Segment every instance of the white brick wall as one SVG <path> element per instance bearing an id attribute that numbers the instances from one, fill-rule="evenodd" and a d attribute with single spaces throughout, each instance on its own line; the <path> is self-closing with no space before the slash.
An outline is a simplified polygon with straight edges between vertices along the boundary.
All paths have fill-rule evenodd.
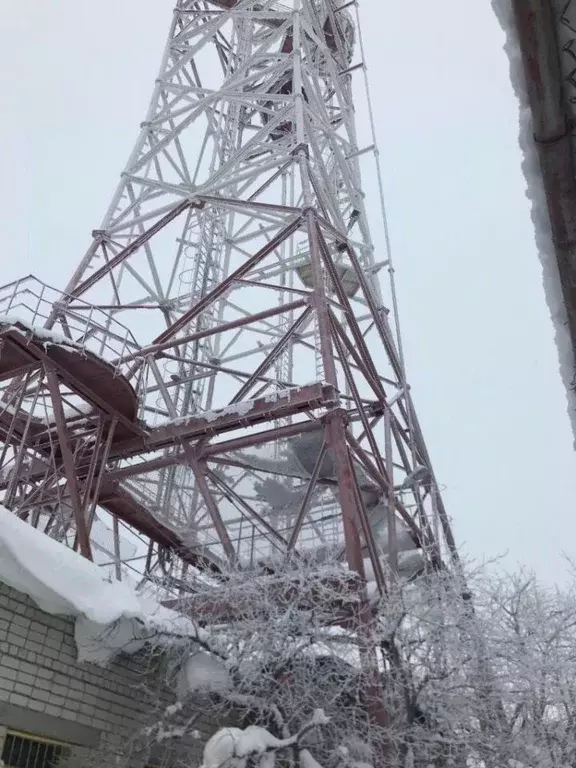
<path id="1" fill-rule="evenodd" d="M 110 746 L 119 754 L 141 728 L 150 722 L 151 713 L 164 707 L 173 700 L 167 692 L 154 683 L 154 674 L 138 665 L 137 659 L 123 657 L 105 668 L 76 662 L 73 621 L 66 618 L 54 617 L 40 611 L 30 599 L 0 583 L 0 731 L 5 726 L 103 751 Z M 209 722 L 200 722 L 194 725 L 208 737 L 217 727 Z M 190 753 L 191 765 L 200 763 L 200 744 Z"/>

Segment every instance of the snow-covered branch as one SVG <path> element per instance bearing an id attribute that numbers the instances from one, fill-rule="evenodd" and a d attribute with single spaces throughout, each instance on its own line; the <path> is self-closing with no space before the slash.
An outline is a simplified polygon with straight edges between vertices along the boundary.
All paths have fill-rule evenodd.
<path id="1" fill-rule="evenodd" d="M 500 577 L 480 569 L 466 576 L 474 601 L 474 611 L 448 574 L 432 573 L 398 588 L 396 595 L 374 604 L 374 634 L 379 648 L 379 692 L 367 684 L 362 662 L 362 644 L 348 619 L 357 604 L 343 568 L 334 562 L 326 571 L 315 566 L 277 566 L 275 573 L 231 572 L 225 582 L 198 590 L 181 609 L 201 628 L 202 643 L 174 646 L 170 682 L 179 702 L 145 735 L 152 745 L 182 744 L 196 736 L 195 712 L 220 725 L 217 735 L 205 741 L 204 768 L 273 767 L 275 762 L 295 768 L 363 768 L 382 765 L 383 755 L 391 768 L 442 768 L 472 766 L 487 768 L 514 768 L 564 768 L 576 762 L 576 589 L 546 590 L 528 573 Z M 388 717 L 384 726 L 370 716 L 376 694 Z M 326 720 L 320 728 L 310 717 L 315 710 L 325 712 Z"/>
<path id="2" fill-rule="evenodd" d="M 245 768 L 250 757 L 259 768 L 274 768 L 276 752 L 299 745 L 304 738 L 313 728 L 328 724 L 328 719 L 322 710 L 317 710 L 310 721 L 304 724 L 297 734 L 281 739 L 277 738 L 266 729 L 260 726 L 251 725 L 244 729 L 230 727 L 221 729 L 215 733 L 207 743 L 204 749 L 203 762 L 201 768 L 223 768 L 227 766 L 235 768 Z"/>

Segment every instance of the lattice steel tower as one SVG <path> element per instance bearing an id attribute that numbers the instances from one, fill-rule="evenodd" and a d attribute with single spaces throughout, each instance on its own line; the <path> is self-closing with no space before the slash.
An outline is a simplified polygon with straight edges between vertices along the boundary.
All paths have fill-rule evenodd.
<path id="1" fill-rule="evenodd" d="M 389 253 L 374 253 L 359 166 L 368 160 L 376 170 L 376 145 L 357 145 L 353 97 L 363 87 L 365 71 L 353 4 L 340 0 L 295 0 L 290 7 L 265 0 L 178 0 L 150 106 L 112 202 L 86 253 L 62 294 L 30 277 L 1 289 L 0 416 L 2 503 L 33 524 L 102 563 L 178 580 L 192 568 L 222 570 L 228 561 L 246 568 L 290 553 L 316 561 L 340 553 L 349 566 L 382 589 L 388 571 L 409 577 L 454 555 L 451 533 L 404 375 L 392 284 L 378 275 L 392 276 Z"/>

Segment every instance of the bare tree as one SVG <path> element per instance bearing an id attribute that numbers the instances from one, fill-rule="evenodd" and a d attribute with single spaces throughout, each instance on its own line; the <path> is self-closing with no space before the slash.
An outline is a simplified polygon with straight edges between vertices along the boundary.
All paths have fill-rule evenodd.
<path id="1" fill-rule="evenodd" d="M 196 637 L 164 657 L 164 673 L 178 700 L 146 729 L 148 745 L 172 745 L 176 763 L 191 768 L 236 768 L 286 766 L 333 768 L 572 768 L 576 765 L 576 588 L 546 589 L 531 574 L 493 575 L 490 568 L 467 574 L 468 592 L 462 594 L 461 583 L 448 573 L 427 573 L 410 583 L 397 584 L 385 597 L 371 599 L 372 633 L 377 645 L 379 688 L 368 684 L 363 660 L 364 637 L 356 630 L 361 591 L 357 582 L 339 564 L 303 565 L 268 566 L 267 571 L 233 572 L 220 584 L 203 581 L 179 606 L 196 625 Z M 388 717 L 384 723 L 373 717 L 373 696 L 377 694 Z M 208 719 L 223 726 L 211 740 L 201 726 Z M 194 762 L 188 747 L 193 740 L 204 756 Z"/>

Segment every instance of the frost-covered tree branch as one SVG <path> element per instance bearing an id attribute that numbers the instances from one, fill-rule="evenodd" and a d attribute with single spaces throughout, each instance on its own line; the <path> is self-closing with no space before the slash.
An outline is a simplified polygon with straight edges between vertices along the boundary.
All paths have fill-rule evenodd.
<path id="1" fill-rule="evenodd" d="M 268 730 L 260 726 L 251 725 L 244 729 L 229 727 L 218 730 L 207 743 L 204 749 L 202 768 L 224 768 L 228 766 L 236 768 L 245 768 L 250 758 L 258 764 L 259 768 L 274 768 L 276 755 L 278 751 L 293 747 L 297 747 L 308 733 L 314 728 L 328 723 L 328 719 L 322 710 L 317 710 L 310 721 L 304 724 L 295 735 L 280 739 L 271 734 Z"/>
<path id="2" fill-rule="evenodd" d="M 500 575 L 481 569 L 467 574 L 474 610 L 447 573 L 429 573 L 412 583 L 399 585 L 393 596 L 373 602 L 374 634 L 379 652 L 379 695 L 389 721 L 383 726 L 370 717 L 372 692 L 361 664 L 362 640 L 353 628 L 358 599 L 345 570 L 336 562 L 327 567 L 278 565 L 275 573 L 231 572 L 224 584 L 207 583 L 180 607 L 201 629 L 202 642 L 174 646 L 166 670 L 166 682 L 178 703 L 160 712 L 145 735 L 150 745 L 179 748 L 193 742 L 208 748 L 210 734 L 198 733 L 203 717 L 220 725 L 219 743 L 237 744 L 228 764 L 242 768 L 246 759 L 259 768 L 271 768 L 275 762 L 294 768 L 361 768 L 386 764 L 386 768 L 566 768 L 576 763 L 576 588 L 546 590 L 530 574 Z M 244 754 L 237 746 L 246 743 L 247 732 L 268 739 L 265 751 Z M 327 722 L 320 728 L 306 728 L 317 709 L 326 713 Z M 216 768 L 216 762 L 205 759 L 205 768 Z M 231 737 L 222 742 L 224 731 Z"/>

